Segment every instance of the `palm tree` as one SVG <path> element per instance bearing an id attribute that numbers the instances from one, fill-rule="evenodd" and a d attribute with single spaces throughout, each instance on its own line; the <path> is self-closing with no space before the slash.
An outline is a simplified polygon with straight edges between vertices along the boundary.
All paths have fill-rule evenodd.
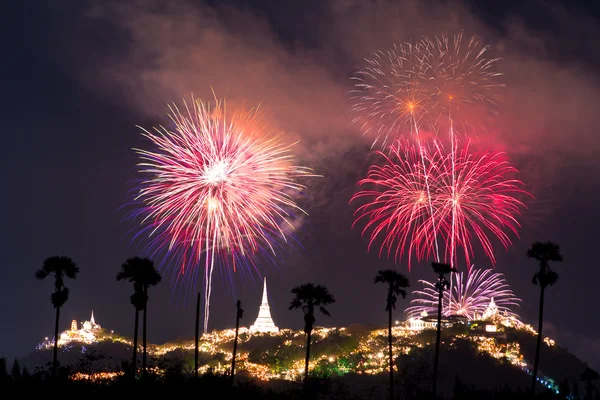
<path id="1" fill-rule="evenodd" d="M 201 295 L 199 292 L 197 295 L 197 303 L 195 325 L 195 348 L 194 371 L 194 375 L 197 380 L 198 377 L 198 372 L 199 350 L 199 321 L 200 311 Z"/>
<path id="2" fill-rule="evenodd" d="M 64 277 L 75 279 L 79 270 L 78 266 L 71 258 L 63 256 L 53 256 L 44 260 L 42 268 L 35 272 L 35 277 L 41 280 L 51 275 L 54 276 L 54 282 L 55 290 L 51 295 L 51 301 L 56 311 L 54 342 L 53 357 L 53 373 L 56 374 L 58 366 L 57 353 L 57 349 L 59 326 L 60 309 L 68 300 L 69 291 L 64 282 Z"/>
<path id="3" fill-rule="evenodd" d="M 235 370 L 236 360 L 237 348 L 239 328 L 239 322 L 243 315 L 244 311 L 241 307 L 241 302 L 239 299 L 236 304 L 236 320 L 235 337 L 234 341 L 232 361 L 231 374 L 231 381 L 233 385 L 235 378 Z"/>
<path id="4" fill-rule="evenodd" d="M 401 295 L 403 299 L 406 298 L 407 293 L 405 289 L 409 287 L 410 283 L 408 278 L 402 274 L 390 269 L 385 270 L 380 270 L 374 279 L 374 283 L 384 283 L 388 285 L 386 304 L 386 311 L 388 311 L 388 336 L 389 358 L 389 368 L 390 390 L 390 400 L 393 399 L 393 361 L 392 338 L 392 311 L 395 307 L 398 295 Z"/>
<path id="5" fill-rule="evenodd" d="M 315 285 L 311 283 L 306 283 L 292 289 L 291 293 L 295 295 L 289 307 L 290 310 L 301 308 L 304 314 L 304 320 L 305 324 L 304 331 L 307 336 L 306 354 L 305 361 L 305 370 L 304 377 L 306 382 L 308 375 L 308 369 L 310 354 L 311 336 L 315 321 L 314 312 L 316 307 L 324 315 L 330 316 L 330 314 L 324 306 L 335 303 L 335 299 L 323 285 Z"/>
<path id="6" fill-rule="evenodd" d="M 550 269 L 549 261 L 558 262 L 563 261 L 559 245 L 551 242 L 534 242 L 526 254 L 528 258 L 534 258 L 539 262 L 537 270 L 532 279 L 533 285 L 540 285 L 540 294 L 538 332 L 531 391 L 534 395 L 539 364 L 539 357 L 541 349 L 543 320 L 544 294 L 547 287 L 551 286 L 557 282 L 559 278 L 558 274 Z"/>
<path id="7" fill-rule="evenodd" d="M 437 321 L 436 346 L 434 360 L 432 390 L 434 396 L 436 396 L 437 386 L 437 379 L 439 359 L 439 353 L 441 338 L 441 327 L 442 307 L 443 291 L 451 286 L 445 276 L 453 272 L 457 272 L 457 270 L 448 264 L 433 262 L 432 265 L 435 273 L 438 274 L 438 281 L 435 286 L 439 294 L 438 304 Z"/>
<path id="8" fill-rule="evenodd" d="M 143 332 L 143 370 L 146 371 L 146 314 L 148 295 L 148 287 L 158 284 L 161 280 L 161 276 L 156 270 L 152 261 L 147 258 L 134 257 L 128 259 L 122 264 L 121 269 L 117 275 L 117 281 L 126 280 L 134 284 L 134 292 L 129 299 L 135 310 L 135 322 L 134 329 L 132 366 L 134 377 L 137 366 L 137 344 L 139 325 L 139 311 L 144 311 Z"/>
<path id="9" fill-rule="evenodd" d="M 147 371 L 147 306 L 149 297 L 148 294 L 148 288 L 156 285 L 161 282 L 162 278 L 160 274 L 156 269 L 153 262 L 147 258 L 142 259 L 136 258 L 140 261 L 141 276 L 140 276 L 144 294 L 143 328 L 143 360 L 142 365 L 144 375 Z"/>

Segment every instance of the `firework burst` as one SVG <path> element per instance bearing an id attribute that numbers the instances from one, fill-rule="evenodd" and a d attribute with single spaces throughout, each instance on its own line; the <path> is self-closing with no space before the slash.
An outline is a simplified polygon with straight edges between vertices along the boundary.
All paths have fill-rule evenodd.
<path id="1" fill-rule="evenodd" d="M 384 149 L 389 142 L 401 136 L 413 137 L 419 140 L 424 131 L 436 133 L 449 129 L 465 134 L 477 133 L 476 127 L 485 125 L 486 116 L 498 115 L 499 105 L 499 89 L 504 86 L 498 79 L 503 75 L 498 70 L 498 58 L 487 57 L 488 46 L 483 44 L 474 36 L 465 40 L 462 33 L 450 37 L 445 33 L 432 38 L 424 37 L 414 43 L 408 42 L 385 51 L 381 50 L 365 61 L 366 65 L 352 77 L 354 84 L 349 94 L 354 103 L 350 110 L 353 116 L 352 123 L 357 124 L 365 135 L 374 135 L 373 146 L 380 142 Z"/>
<path id="2" fill-rule="evenodd" d="M 477 134 L 480 129 L 486 130 L 486 123 L 489 117 L 498 116 L 500 105 L 500 89 L 505 86 L 500 80 L 503 75 L 498 68 L 499 59 L 487 56 L 489 46 L 483 44 L 474 36 L 465 39 L 462 33 L 450 37 L 445 33 L 430 39 L 426 38 L 422 40 L 422 50 L 426 57 L 430 69 L 427 77 L 431 85 L 430 94 L 432 117 L 431 121 L 436 129 L 444 131 L 451 129 L 451 133 Z"/>
<path id="3" fill-rule="evenodd" d="M 204 330 L 207 330 L 212 275 L 215 264 L 235 268 L 237 260 L 244 259 L 266 250 L 274 252 L 273 239 L 280 238 L 286 240 L 293 227 L 294 212 L 303 212 L 295 203 L 294 196 L 305 187 L 297 182 L 297 178 L 310 175 L 310 170 L 295 165 L 291 153 L 291 146 L 283 143 L 281 135 L 271 135 L 265 131 L 260 122 L 261 114 L 255 109 L 249 111 L 239 110 L 228 116 L 223 101 L 216 100 L 213 105 L 195 99 L 191 107 L 186 104 L 184 113 L 174 105 L 169 108 L 173 129 L 160 128 L 150 132 L 142 128 L 142 135 L 154 145 L 154 150 L 135 149 L 141 160 L 137 166 L 144 177 L 134 200 L 143 205 L 137 214 L 142 216 L 142 231 L 148 235 L 155 247 L 178 253 L 182 263 L 178 271 L 179 276 L 189 275 L 195 278 L 200 261 L 204 260 L 205 310 Z"/>
<path id="4" fill-rule="evenodd" d="M 379 51 L 371 58 L 366 60 L 366 66 L 353 77 L 354 88 L 349 92 L 354 103 L 351 109 L 353 116 L 352 123 L 359 125 L 363 133 L 375 136 L 373 146 L 380 142 L 383 148 L 390 141 L 401 135 L 412 134 L 418 135 L 422 121 L 430 111 L 431 103 L 431 86 L 427 84 L 429 67 L 426 53 L 422 51 L 426 42 L 406 43 L 386 51 Z"/>
<path id="5" fill-rule="evenodd" d="M 444 261 L 458 266 L 458 248 L 462 248 L 465 263 L 469 266 L 475 253 L 474 246 L 477 242 L 487 257 L 495 264 L 492 237 L 507 247 L 511 244 L 510 234 L 518 234 L 520 212 L 525 207 L 519 196 L 528 194 L 522 189 L 522 183 L 515 177 L 517 170 L 511 166 L 504 154 L 487 151 L 479 153 L 471 152 L 468 140 L 460 151 L 446 151 L 440 142 L 418 148 L 404 140 L 399 140 L 389 149 L 389 156 L 379 151 L 383 164 L 370 166 L 367 177 L 358 183 L 363 188 L 352 197 L 351 201 L 362 199 L 366 202 L 356 210 L 355 225 L 363 219 L 367 221 L 362 233 L 369 235 L 369 249 L 376 244 L 380 245 L 380 255 L 385 251 L 397 261 L 407 254 L 409 269 L 414 255 L 419 260 L 434 257 L 434 242 L 437 237 L 442 244 Z"/>
<path id="6" fill-rule="evenodd" d="M 518 316 L 513 310 L 520 305 L 521 299 L 517 298 L 501 273 L 496 273 L 489 269 L 472 269 L 467 273 L 452 273 L 453 291 L 444 291 L 442 303 L 443 316 L 459 315 L 471 320 L 482 317 L 493 299 L 499 314 L 504 316 L 518 318 Z M 410 306 L 404 311 L 409 318 L 418 318 L 424 312 L 431 314 L 437 314 L 439 292 L 435 287 L 435 283 L 419 280 L 424 286 L 423 290 L 414 291 Z"/>

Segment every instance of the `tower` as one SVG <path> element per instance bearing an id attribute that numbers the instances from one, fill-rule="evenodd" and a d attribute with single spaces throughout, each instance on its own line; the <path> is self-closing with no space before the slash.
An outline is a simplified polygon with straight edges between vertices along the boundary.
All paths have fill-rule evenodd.
<path id="1" fill-rule="evenodd" d="M 92 310 L 90 322 L 92 326 L 92 327 L 96 325 L 94 317 L 93 310 Z"/>
<path id="2" fill-rule="evenodd" d="M 494 298 L 492 297 L 488 306 L 482 317 L 483 320 L 491 319 L 497 316 L 498 314 L 498 309 L 494 301 Z"/>
<path id="3" fill-rule="evenodd" d="M 77 322 L 76 320 L 72 320 L 71 325 L 71 331 L 77 331 Z"/>
<path id="4" fill-rule="evenodd" d="M 257 319 L 255 320 L 254 324 L 250 328 L 251 333 L 275 333 L 279 332 L 279 328 L 275 325 L 272 319 L 268 302 L 266 279 L 264 277 L 263 293 L 262 300 Z"/>

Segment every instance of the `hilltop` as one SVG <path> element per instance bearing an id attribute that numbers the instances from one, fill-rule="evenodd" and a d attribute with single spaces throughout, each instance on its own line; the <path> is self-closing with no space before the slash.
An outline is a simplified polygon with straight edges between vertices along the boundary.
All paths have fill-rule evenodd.
<path id="1" fill-rule="evenodd" d="M 508 387 L 513 390 L 527 388 L 530 382 L 529 367 L 535 351 L 535 331 L 528 325 L 506 326 L 498 322 L 481 321 L 454 325 L 443 330 L 440 363 L 440 389 L 449 394 L 457 387 L 470 387 L 486 390 Z M 386 369 L 387 329 L 368 329 L 360 325 L 353 325 L 345 328 L 316 328 L 313 334 L 310 368 L 314 376 L 341 379 L 356 390 L 371 388 L 383 389 L 381 382 L 385 375 L 381 375 Z M 305 337 L 303 332 L 283 329 L 277 333 L 253 333 L 245 328 L 240 328 L 237 369 L 239 378 L 254 379 L 274 385 L 296 380 L 303 369 Z M 62 365 L 69 365 L 80 374 L 73 375 L 73 379 L 92 378 L 115 378 L 131 356 L 131 340 L 97 327 L 94 340 L 88 343 L 72 340 L 61 344 L 59 357 Z M 435 334 L 433 329 L 412 330 L 407 327 L 394 327 L 394 343 L 399 384 L 407 394 L 428 390 Z M 549 338 L 545 338 L 542 351 L 540 375 L 545 386 L 555 393 L 561 384 L 584 393 L 580 378 L 587 365 Z M 201 373 L 226 374 L 230 367 L 234 330 L 224 330 L 202 335 L 199 345 L 200 351 L 199 364 Z M 154 370 L 163 373 L 192 373 L 194 363 L 194 340 L 182 341 L 149 346 L 150 364 Z M 38 350 L 19 361 L 31 371 L 43 367 L 52 359 L 49 345 L 41 345 Z"/>

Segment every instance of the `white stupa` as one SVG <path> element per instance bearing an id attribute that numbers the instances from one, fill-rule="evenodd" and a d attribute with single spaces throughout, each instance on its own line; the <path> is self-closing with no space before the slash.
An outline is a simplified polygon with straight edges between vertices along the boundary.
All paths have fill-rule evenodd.
<path id="1" fill-rule="evenodd" d="M 262 300 L 257 319 L 255 320 L 254 324 L 250 328 L 251 333 L 275 333 L 279 332 L 279 329 L 274 323 L 271 316 L 267 293 L 266 278 L 264 278 L 264 283 Z"/>
<path id="2" fill-rule="evenodd" d="M 492 297 L 488 306 L 482 317 L 483 321 L 484 320 L 492 319 L 498 316 L 499 311 L 494 301 L 494 298 Z"/>

